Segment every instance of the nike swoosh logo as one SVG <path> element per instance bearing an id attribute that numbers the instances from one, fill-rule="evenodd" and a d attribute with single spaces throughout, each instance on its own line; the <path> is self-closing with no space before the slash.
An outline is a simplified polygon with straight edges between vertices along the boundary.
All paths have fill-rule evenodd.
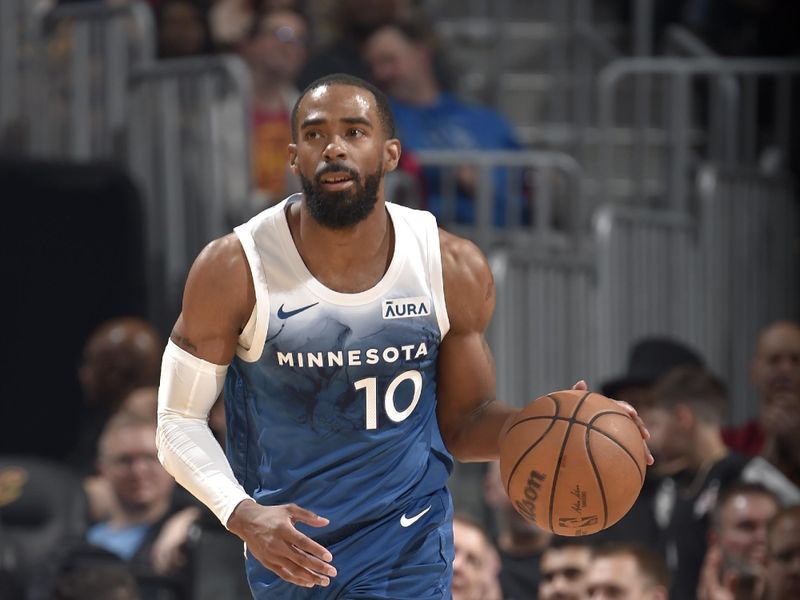
<path id="1" fill-rule="evenodd" d="M 283 320 L 298 314 L 319 304 L 319 301 L 314 303 L 294 310 L 288 311 L 284 311 L 284 303 L 280 306 L 277 312 L 277 315 L 279 319 Z"/>
<path id="2" fill-rule="evenodd" d="M 402 515 L 400 521 L 400 525 L 405 528 L 411 526 L 416 522 L 430 510 L 432 506 L 430 505 L 419 513 L 411 517 L 406 517 L 405 513 Z"/>

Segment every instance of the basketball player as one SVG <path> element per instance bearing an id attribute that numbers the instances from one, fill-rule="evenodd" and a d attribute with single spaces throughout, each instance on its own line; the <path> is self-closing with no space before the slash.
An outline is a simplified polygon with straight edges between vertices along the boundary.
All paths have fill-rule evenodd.
<path id="1" fill-rule="evenodd" d="M 164 466 L 246 543 L 246 570 L 255 599 L 338 598 L 449 599 L 452 567 L 452 505 L 445 484 L 454 460 L 477 461 L 498 458 L 498 437 L 515 409 L 495 400 L 495 374 L 484 334 L 494 307 L 495 291 L 487 260 L 472 243 L 438 230 L 432 215 L 383 202 L 383 175 L 396 167 L 401 151 L 385 96 L 370 84 L 349 76 L 335 75 L 319 79 L 303 92 L 292 113 L 294 143 L 289 146 L 290 169 L 300 178 L 304 191 L 263 212 L 203 250 L 189 273 L 182 308 L 163 359 L 159 404 L 159 448 Z M 227 459 L 207 428 L 206 415 L 224 386 L 227 424 Z"/>

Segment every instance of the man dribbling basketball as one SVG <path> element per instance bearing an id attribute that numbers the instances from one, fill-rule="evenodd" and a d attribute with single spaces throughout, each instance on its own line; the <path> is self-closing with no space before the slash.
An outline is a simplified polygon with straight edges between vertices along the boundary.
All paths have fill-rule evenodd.
<path id="1" fill-rule="evenodd" d="M 183 308 L 164 356 L 159 403 L 159 448 L 163 465 L 246 543 L 248 576 L 255 599 L 340 598 L 449 599 L 452 567 L 452 503 L 445 484 L 455 458 L 465 461 L 497 459 L 500 432 L 516 410 L 496 400 L 494 367 L 484 335 L 494 307 L 494 286 L 486 259 L 474 244 L 438 230 L 432 215 L 383 202 L 383 174 L 396 168 L 400 153 L 390 110 L 383 94 L 366 82 L 342 74 L 315 81 L 301 96 L 292 115 L 294 142 L 289 149 L 290 167 L 301 179 L 304 191 L 259 214 L 232 234 L 211 243 L 196 260 L 187 280 Z M 227 460 L 204 422 L 224 383 L 228 425 Z"/>

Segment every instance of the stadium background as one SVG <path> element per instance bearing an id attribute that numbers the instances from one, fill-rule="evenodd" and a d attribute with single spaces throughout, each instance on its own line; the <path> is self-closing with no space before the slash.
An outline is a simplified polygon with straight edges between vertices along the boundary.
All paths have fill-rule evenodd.
<path id="1" fill-rule="evenodd" d="M 629 347 L 642 336 L 666 334 L 696 348 L 731 388 L 730 423 L 740 423 L 756 415 L 757 403 L 746 369 L 759 331 L 775 319 L 799 317 L 797 177 L 799 77 L 795 12 L 789 3 L 768 3 L 774 12 L 754 12 L 742 21 L 715 14 L 696 19 L 664 14 L 665 3 L 654 0 L 417 1 L 438 37 L 453 92 L 495 108 L 510 119 L 526 148 L 516 152 L 426 151 L 415 154 L 422 167 L 472 165 L 480 172 L 474 223 L 457 223 L 445 209 L 440 223 L 476 241 L 489 257 L 497 283 L 498 305 L 489 338 L 497 361 L 499 397 L 518 404 L 584 377 L 592 387 L 624 370 Z M 70 2 L 54 8 L 46 2 L 3 0 L 0 11 L 0 186 L 5 214 L 2 220 L 2 278 L 6 311 L 0 427 L 0 452 L 60 458 L 72 443 L 84 410 L 76 374 L 83 345 L 93 328 L 113 316 L 138 315 L 150 319 L 166 337 L 177 313 L 184 277 L 199 248 L 260 209 L 251 171 L 250 82 L 246 65 L 232 52 L 170 59 L 158 57 L 156 22 L 146 2 Z M 499 167 L 526 198 L 530 214 L 522 220 L 509 211 L 503 227 L 493 221 L 494 173 Z M 317 44 L 335 35 L 332 2 L 308 2 Z M 448 176 L 443 176 L 441 193 L 448 204 Z"/>

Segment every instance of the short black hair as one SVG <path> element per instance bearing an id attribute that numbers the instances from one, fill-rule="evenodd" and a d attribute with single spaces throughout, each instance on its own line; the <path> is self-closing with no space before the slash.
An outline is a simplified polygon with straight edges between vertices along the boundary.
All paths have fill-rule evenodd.
<path id="1" fill-rule="evenodd" d="M 388 139 L 396 137 L 394 116 L 387 97 L 382 91 L 372 84 L 358 77 L 342 73 L 335 73 L 317 79 L 307 86 L 302 92 L 295 103 L 291 113 L 292 136 L 293 142 L 297 143 L 298 135 L 297 114 L 299 105 L 308 93 L 320 87 L 327 85 L 346 85 L 363 89 L 371 93 L 375 97 L 376 108 L 381 124 Z"/>

